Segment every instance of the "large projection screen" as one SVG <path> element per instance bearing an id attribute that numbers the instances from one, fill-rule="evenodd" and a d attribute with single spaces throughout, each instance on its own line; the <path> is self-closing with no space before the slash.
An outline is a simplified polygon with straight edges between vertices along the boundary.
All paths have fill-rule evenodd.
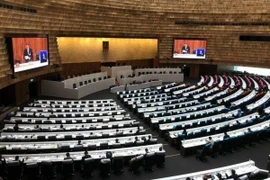
<path id="1" fill-rule="evenodd" d="M 13 37 L 11 38 L 12 46 L 12 55 L 14 70 L 15 73 L 36 68 L 43 67 L 49 65 L 48 41 L 47 37 Z"/>
<path id="2" fill-rule="evenodd" d="M 173 58 L 192 59 L 205 59 L 206 57 L 206 40 L 198 39 L 174 39 L 173 56 Z"/>

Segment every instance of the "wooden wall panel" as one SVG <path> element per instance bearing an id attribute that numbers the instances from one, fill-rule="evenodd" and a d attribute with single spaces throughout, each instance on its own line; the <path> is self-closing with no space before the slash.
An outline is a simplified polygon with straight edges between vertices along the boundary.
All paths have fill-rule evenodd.
<path id="1" fill-rule="evenodd" d="M 247 34 L 250 35 L 269 35 L 270 11 L 270 1 L 262 0 L 255 1 L 251 0 L 236 1 L 230 0 L 226 1 L 222 0 L 211 1 L 207 0 L 197 1 L 181 1 L 177 0 L 151 1 L 134 0 L 132 1 L 110 0 L 105 1 L 95 0 L 88 1 L 78 0 L 64 0 L 60 1 L 50 0 L 29 1 L 21 0 L 5 0 L 5 3 L 9 3 L 18 6 L 25 6 L 36 9 L 38 13 L 32 13 L 2 8 L 0 10 L 0 29 L 1 39 L 7 34 L 32 34 L 49 35 L 50 55 L 51 63 L 49 67 L 17 74 L 17 79 L 12 79 L 7 74 L 10 70 L 5 45 L 0 39 L 0 75 L 2 78 L 0 81 L 0 88 L 9 84 L 16 83 L 25 79 L 44 74 L 61 71 L 61 65 L 65 61 L 59 53 L 60 47 L 55 37 L 78 37 L 139 38 L 151 38 L 158 39 L 158 58 L 159 62 L 154 64 L 164 64 L 168 63 L 177 65 L 183 63 L 189 64 L 230 65 L 241 65 L 263 67 L 270 67 L 269 49 L 270 47 L 269 42 L 243 42 L 239 41 L 239 35 Z M 207 55 L 206 60 L 197 60 L 199 61 L 172 59 L 173 45 L 173 39 L 178 37 L 197 39 L 207 39 Z M 257 23 L 257 25 L 243 25 L 243 23 L 252 23 Z M 227 22 L 235 23 L 235 25 L 226 25 Z M 174 21 L 183 22 L 177 26 Z M 60 66 L 60 68 L 55 68 L 55 64 Z M 123 62 L 128 58 L 122 58 Z M 67 63 L 75 63 L 73 60 Z M 213 22 L 217 24 L 213 26 Z"/>

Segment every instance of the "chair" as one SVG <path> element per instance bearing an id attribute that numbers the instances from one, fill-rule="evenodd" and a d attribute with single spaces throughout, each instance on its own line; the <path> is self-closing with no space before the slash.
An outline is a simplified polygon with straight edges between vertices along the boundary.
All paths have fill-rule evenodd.
<path id="1" fill-rule="evenodd" d="M 5 177 L 6 176 L 6 172 L 5 161 L 0 161 L 0 177 Z"/>
<path id="2" fill-rule="evenodd" d="M 22 169 L 21 165 L 19 161 L 11 161 L 7 162 L 7 179 L 10 180 L 17 180 L 21 178 L 22 176 Z"/>
<path id="3" fill-rule="evenodd" d="M 158 151 L 154 154 L 156 155 L 155 160 L 156 158 L 156 166 L 159 167 L 163 167 L 165 164 L 165 151 Z"/>
<path id="4" fill-rule="evenodd" d="M 152 152 L 150 153 L 145 154 L 144 159 L 145 163 L 144 167 L 146 172 L 147 171 L 151 171 L 152 172 L 153 171 L 153 167 L 155 163 L 154 164 L 155 153 Z"/>
<path id="5" fill-rule="evenodd" d="M 60 152 L 70 152 L 70 150 L 71 150 L 69 145 L 61 145 L 59 149 Z"/>
<path id="6" fill-rule="evenodd" d="M 65 140 L 72 140 L 72 138 L 73 140 L 72 135 L 65 135 L 64 138 L 65 136 Z"/>
<path id="7" fill-rule="evenodd" d="M 56 141 L 57 139 L 58 138 L 54 135 L 50 135 L 49 137 L 48 135 L 48 140 L 51 141 Z"/>
<path id="8" fill-rule="evenodd" d="M 84 149 L 83 145 L 75 145 L 73 151 L 83 151 Z"/>
<path id="9" fill-rule="evenodd" d="M 140 155 L 134 158 L 134 159 L 130 161 L 130 169 L 129 169 L 133 174 L 139 172 L 139 169 L 142 165 L 143 160 L 144 156 L 142 155 Z"/>
<path id="10" fill-rule="evenodd" d="M 108 143 L 100 143 L 100 149 L 109 149 L 109 147 Z"/>
<path id="11" fill-rule="evenodd" d="M 5 154 L 7 150 L 6 147 L 7 146 L 3 146 L 1 147 L 0 148 L 0 154 Z"/>
<path id="12" fill-rule="evenodd" d="M 100 174 L 103 176 L 110 176 L 110 172 L 111 160 L 109 159 L 101 159 L 100 164 Z"/>
<path id="13" fill-rule="evenodd" d="M 73 89 L 76 89 L 77 87 L 76 83 L 73 84 Z"/>
<path id="14" fill-rule="evenodd" d="M 84 178 L 89 178 L 87 177 L 93 176 L 93 173 L 95 165 L 95 160 L 92 158 L 87 158 L 83 160 L 82 163 L 82 174 Z"/>
<path id="15" fill-rule="evenodd" d="M 196 160 L 197 159 L 204 162 L 206 161 L 206 156 L 209 154 L 210 150 L 210 144 L 206 144 L 203 148 L 201 152 L 200 152 L 198 156 L 196 156 Z"/>
<path id="16" fill-rule="evenodd" d="M 124 158 L 121 156 L 117 156 L 113 158 L 112 163 L 112 168 L 114 172 L 115 173 L 119 173 L 123 172 L 124 162 Z"/>
<path id="17" fill-rule="evenodd" d="M 96 150 L 97 149 L 96 144 L 89 144 L 87 149 L 90 150 Z"/>
<path id="18" fill-rule="evenodd" d="M 62 165 L 63 178 L 66 179 L 67 179 L 73 176 L 74 174 L 74 167 L 73 160 L 71 159 L 65 159 L 67 160 L 63 160 Z"/>
<path id="19" fill-rule="evenodd" d="M 37 136 L 37 140 L 40 141 L 46 141 L 46 136 L 42 135 L 38 135 L 40 136 Z"/>
<path id="20" fill-rule="evenodd" d="M 25 170 L 28 180 L 35 180 L 39 179 L 40 173 L 40 169 L 38 164 L 36 163 L 32 163 L 30 164 L 26 164 L 26 170 Z"/>
<path id="21" fill-rule="evenodd" d="M 52 179 L 56 177 L 56 168 L 54 164 L 50 161 L 42 161 L 41 164 L 41 173 L 44 177 L 46 179 Z"/>

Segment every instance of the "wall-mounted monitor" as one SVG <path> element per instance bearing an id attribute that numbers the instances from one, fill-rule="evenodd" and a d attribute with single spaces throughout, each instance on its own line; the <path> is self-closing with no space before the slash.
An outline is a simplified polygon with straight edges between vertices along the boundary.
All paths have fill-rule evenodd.
<path id="1" fill-rule="evenodd" d="M 174 39 L 173 56 L 173 58 L 192 59 L 205 59 L 206 57 L 206 40 L 198 39 Z"/>
<path id="2" fill-rule="evenodd" d="M 49 61 L 48 42 L 48 38 L 46 37 L 9 37 L 5 39 L 7 40 L 6 41 L 9 54 L 9 58 L 13 67 L 13 70 L 15 73 L 36 68 L 44 67 L 49 65 Z"/>

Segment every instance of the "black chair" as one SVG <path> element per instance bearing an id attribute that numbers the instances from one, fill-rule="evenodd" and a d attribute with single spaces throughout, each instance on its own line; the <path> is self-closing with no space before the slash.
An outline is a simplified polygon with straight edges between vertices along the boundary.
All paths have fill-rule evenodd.
<path id="1" fill-rule="evenodd" d="M 93 172 L 95 167 L 95 160 L 92 158 L 87 158 L 83 160 L 82 163 L 82 174 L 84 178 L 89 178 L 87 177 L 93 176 Z"/>
<path id="2" fill-rule="evenodd" d="M 121 156 L 117 156 L 113 158 L 112 163 L 112 168 L 114 173 L 119 173 L 123 172 L 124 162 L 124 158 Z"/>
<path id="3" fill-rule="evenodd" d="M 156 162 L 156 166 L 159 167 L 163 167 L 165 164 L 165 151 L 159 151 L 155 153 L 156 157 L 155 156 Z"/>
<path id="4" fill-rule="evenodd" d="M 26 164 L 25 170 L 28 180 L 35 180 L 39 179 L 40 175 L 40 169 L 38 164 L 36 163 L 32 163 L 30 164 Z"/>
<path id="5" fill-rule="evenodd" d="M 130 161 L 130 169 L 129 169 L 133 174 L 139 172 L 139 170 L 142 165 L 143 160 L 144 156 L 142 155 L 140 155 L 134 158 Z"/>
<path id="6" fill-rule="evenodd" d="M 48 135 L 48 140 L 51 141 L 56 141 L 57 139 L 58 138 L 54 135 L 50 135 L 49 137 Z"/>
<path id="7" fill-rule="evenodd" d="M 59 149 L 60 152 L 70 152 L 70 150 L 71 150 L 69 145 L 61 145 Z"/>
<path id="8" fill-rule="evenodd" d="M 5 161 L 0 161 L 0 177 L 5 177 L 6 175 L 6 166 L 4 165 L 6 165 Z"/>
<path id="9" fill-rule="evenodd" d="M 155 160 L 155 153 L 152 152 L 150 153 L 145 154 L 144 159 L 145 163 L 144 165 L 145 171 L 149 171 L 151 172 L 153 171 L 153 167 L 155 163 L 154 158 Z"/>
<path id="10" fill-rule="evenodd" d="M 10 180 L 17 180 L 21 179 L 22 175 L 22 167 L 20 162 L 18 161 L 11 161 L 7 162 L 7 179 Z"/>
<path id="11" fill-rule="evenodd" d="M 66 179 L 67 179 L 71 178 L 74 174 L 74 164 L 72 159 L 65 159 L 67 160 L 63 160 L 62 165 L 63 178 Z"/>
<path id="12" fill-rule="evenodd" d="M 64 138 L 65 136 L 65 140 L 72 140 L 72 138 L 73 140 L 72 135 L 65 135 Z"/>
<path id="13" fill-rule="evenodd" d="M 109 149 L 109 147 L 108 143 L 100 143 L 100 149 Z"/>
<path id="14" fill-rule="evenodd" d="M 206 144 L 201 151 L 200 151 L 198 156 L 196 156 L 196 160 L 197 159 L 204 162 L 207 160 L 206 157 L 209 153 L 210 151 L 210 144 Z"/>
<path id="15" fill-rule="evenodd" d="M 89 150 L 96 150 L 97 148 L 96 144 L 89 144 L 87 148 Z"/>
<path id="16" fill-rule="evenodd" d="M 0 148 L 0 154 L 5 154 L 7 150 L 6 147 L 7 146 L 3 146 L 1 147 Z"/>
<path id="17" fill-rule="evenodd" d="M 79 85 L 82 86 L 83 86 L 83 82 L 79 82 Z"/>
<path id="18" fill-rule="evenodd" d="M 73 89 L 77 88 L 77 86 L 75 82 L 73 85 Z"/>
<path id="19" fill-rule="evenodd" d="M 37 140 L 40 141 L 46 141 L 46 136 L 42 135 L 38 135 L 40 136 L 37 136 Z"/>
<path id="20" fill-rule="evenodd" d="M 75 145 L 73 151 L 83 151 L 84 149 L 83 145 Z"/>
<path id="21" fill-rule="evenodd" d="M 56 166 L 50 161 L 42 161 L 41 164 L 41 173 L 44 177 L 46 179 L 51 179 L 56 178 Z"/>
<path id="22" fill-rule="evenodd" d="M 110 159 L 101 159 L 100 164 L 100 174 L 103 176 L 110 176 L 111 159 L 110 161 Z"/>

